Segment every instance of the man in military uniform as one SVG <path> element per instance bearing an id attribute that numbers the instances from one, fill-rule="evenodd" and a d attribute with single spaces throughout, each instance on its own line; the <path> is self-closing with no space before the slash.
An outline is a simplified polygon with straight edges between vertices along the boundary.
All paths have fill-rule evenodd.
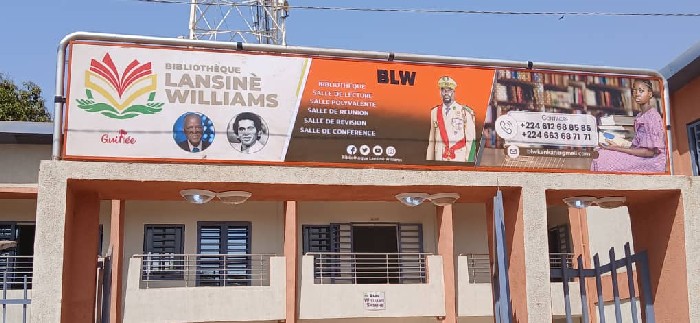
<path id="1" fill-rule="evenodd" d="M 459 104 L 455 100 L 455 89 L 458 85 L 450 76 L 442 76 L 438 82 L 443 103 L 431 109 L 431 125 L 426 160 L 448 161 L 461 162 L 474 162 L 476 150 L 475 131 L 475 118 L 473 110 L 467 106 Z"/>

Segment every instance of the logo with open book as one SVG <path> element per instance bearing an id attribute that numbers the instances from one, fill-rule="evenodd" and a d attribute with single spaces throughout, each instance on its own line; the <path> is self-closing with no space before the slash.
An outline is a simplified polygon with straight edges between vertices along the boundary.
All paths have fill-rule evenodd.
<path id="1" fill-rule="evenodd" d="M 85 71 L 85 89 L 87 98 L 76 100 L 78 107 L 88 112 L 95 112 L 114 119 L 127 119 L 146 114 L 154 114 L 160 112 L 164 103 L 154 102 L 157 86 L 157 75 L 153 74 L 150 62 L 141 64 L 136 58 L 125 67 L 121 74 L 108 53 L 99 61 L 92 58 L 89 70 Z"/>

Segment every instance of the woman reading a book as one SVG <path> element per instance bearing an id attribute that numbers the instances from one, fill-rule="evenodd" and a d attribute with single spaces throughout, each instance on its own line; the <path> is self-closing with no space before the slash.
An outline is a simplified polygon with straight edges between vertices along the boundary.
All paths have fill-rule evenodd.
<path id="1" fill-rule="evenodd" d="M 650 102 L 653 96 L 652 91 L 652 83 L 648 80 L 635 80 L 632 91 L 634 100 L 639 106 L 641 110 L 634 120 L 635 137 L 628 148 L 606 139 L 605 143 L 601 143 L 598 158 L 592 161 L 591 170 L 596 171 L 653 173 L 666 171 L 666 140 L 662 117 Z"/>

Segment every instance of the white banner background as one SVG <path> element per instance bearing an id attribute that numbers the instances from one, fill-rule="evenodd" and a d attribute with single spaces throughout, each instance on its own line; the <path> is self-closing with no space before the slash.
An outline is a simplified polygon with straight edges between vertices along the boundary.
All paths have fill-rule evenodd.
<path id="1" fill-rule="evenodd" d="M 311 62 L 309 58 L 271 56 L 229 52 L 190 51 L 158 48 L 108 46 L 89 44 L 74 44 L 71 49 L 65 151 L 66 156 L 87 157 L 155 159 L 259 160 L 264 161 L 283 161 L 298 108 L 300 99 Z M 76 100 L 87 99 L 85 78 L 92 59 L 101 61 L 108 52 L 120 76 L 135 58 L 141 64 L 152 62 L 152 73 L 157 77 L 157 88 L 152 102 L 163 103 L 162 110 L 154 114 L 144 114 L 128 119 L 117 119 L 79 108 Z M 273 107 L 230 105 L 215 105 L 186 102 L 169 103 L 165 89 L 177 90 L 174 84 L 179 82 L 181 75 L 187 73 L 193 75 L 218 75 L 260 78 L 260 92 L 240 91 L 246 98 L 248 93 L 261 94 L 276 94 L 278 105 Z M 269 129 L 269 138 L 266 145 L 256 153 L 247 154 L 234 150 L 227 137 L 227 129 L 234 116 L 245 111 L 256 113 L 262 118 Z M 200 112 L 212 120 L 216 134 L 210 146 L 202 152 L 194 153 L 180 149 L 173 137 L 173 126 L 177 119 L 187 112 Z M 196 71 L 166 70 L 166 64 L 172 64 L 240 67 L 240 73 L 222 74 L 205 70 Z M 134 139 L 133 143 L 104 143 L 102 137 L 119 137 L 120 132 Z M 232 98 L 235 90 L 209 89 L 191 89 L 204 91 L 208 98 L 213 90 L 220 100 L 227 91 Z M 120 100 L 116 90 L 110 86 L 103 87 L 114 92 L 113 97 L 122 101 L 140 85 L 134 84 L 134 89 L 128 89 Z M 108 103 L 104 96 L 92 90 L 94 101 Z M 133 103 L 144 104 L 148 98 L 148 92 Z M 169 86 L 166 86 L 166 72 L 171 74 Z M 188 86 L 180 90 L 190 90 Z"/>

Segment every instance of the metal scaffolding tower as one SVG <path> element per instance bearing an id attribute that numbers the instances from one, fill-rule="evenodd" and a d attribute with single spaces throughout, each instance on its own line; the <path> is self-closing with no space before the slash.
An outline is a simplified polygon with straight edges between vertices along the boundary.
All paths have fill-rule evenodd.
<path id="1" fill-rule="evenodd" d="M 252 42 L 266 44 L 286 45 L 286 38 L 285 21 L 288 16 L 288 0 L 191 0 L 191 5 L 189 27 L 189 38 L 194 39 L 242 42 Z"/>

